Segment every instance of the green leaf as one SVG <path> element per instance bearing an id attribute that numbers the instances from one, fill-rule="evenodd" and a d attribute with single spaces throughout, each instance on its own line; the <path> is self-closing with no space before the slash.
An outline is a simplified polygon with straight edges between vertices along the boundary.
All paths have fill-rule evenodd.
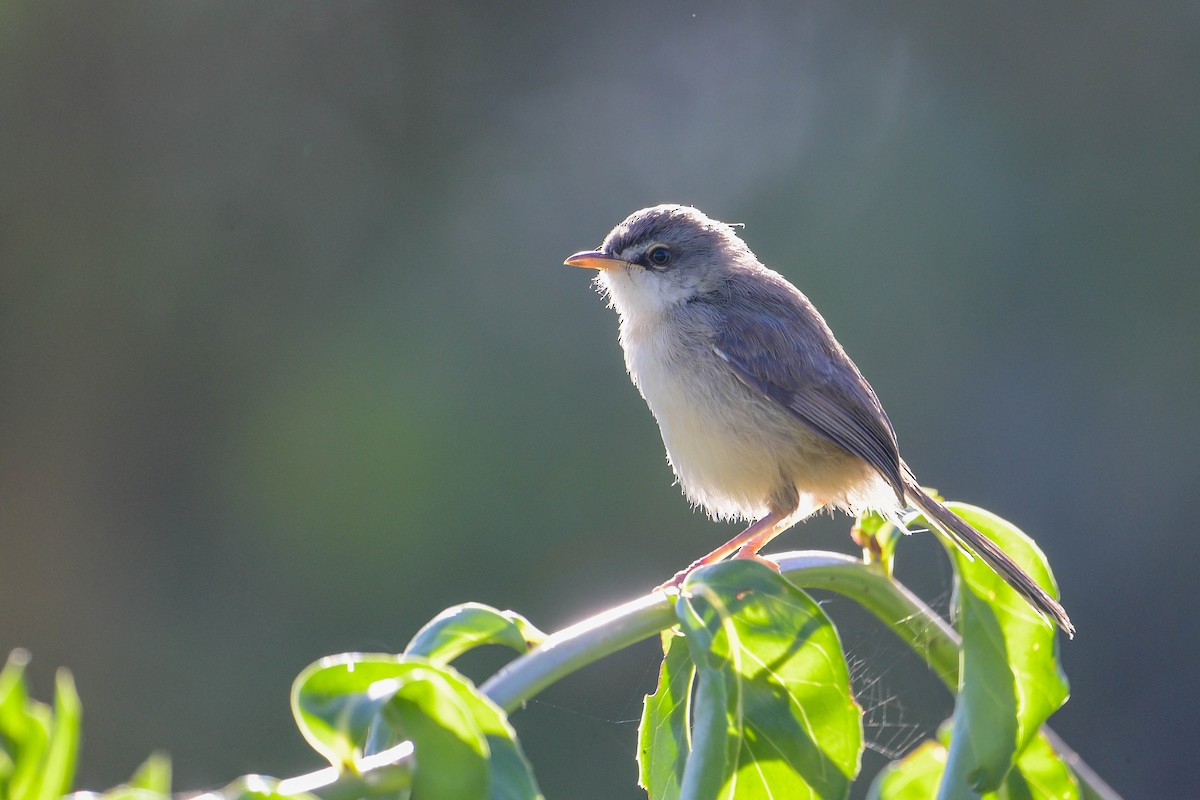
<path id="1" fill-rule="evenodd" d="M 171 778 L 171 765 L 169 757 L 162 753 L 154 753 L 140 765 L 129 781 L 105 792 L 100 797 L 104 800 L 170 800 Z M 229 799 L 242 793 L 243 782 L 260 780 L 258 776 L 250 776 L 210 796 Z M 299 796 L 292 800 L 303 800 Z"/>
<path id="2" fill-rule="evenodd" d="M 409 737 L 413 741 L 416 763 L 413 789 L 416 796 L 433 800 L 475 800 L 486 796 L 488 784 L 487 760 L 490 754 L 486 740 L 469 704 L 446 675 L 416 665 L 405 677 L 395 679 L 395 692 L 384 708 L 382 720 L 393 730 L 397 742 Z"/>
<path id="3" fill-rule="evenodd" d="M 7 738 L 19 741 L 26 724 L 26 707 L 29 700 L 28 692 L 24 677 L 26 667 L 30 659 L 29 652 L 23 649 L 15 649 L 9 655 L 4 667 L 0 672 L 0 730 Z"/>
<path id="4" fill-rule="evenodd" d="M 395 725 L 396 738 L 411 737 L 414 743 L 417 765 L 413 794 L 421 798 L 477 798 L 486 796 L 495 800 L 531 800 L 541 797 L 528 762 L 518 746 L 515 734 L 502 710 L 460 675 L 444 667 L 439 670 L 440 678 L 421 683 L 407 682 L 384 711 L 384 719 Z M 474 741 L 464 741 L 467 734 L 482 735 L 483 755 L 487 758 L 483 785 L 487 792 L 480 791 L 475 774 L 465 774 L 464 765 L 474 765 L 473 757 L 463 747 L 475 748 Z M 452 743 L 446 735 L 446 730 L 460 739 Z M 436 768 L 431 769 L 431 758 L 437 758 Z"/>
<path id="5" fill-rule="evenodd" d="M 71 673 L 65 669 L 59 669 L 56 675 L 56 686 L 54 708 L 37 796 L 37 800 L 56 800 L 69 792 L 74 778 L 80 742 L 81 718 L 81 704 Z"/>
<path id="6" fill-rule="evenodd" d="M 696 635 L 688 635 L 688 645 L 694 657 L 700 657 L 702 666 L 697 666 L 698 677 L 696 681 L 692 712 L 694 723 L 690 750 L 681 783 L 680 794 L 686 800 L 714 800 L 720 797 L 732 797 L 737 763 L 736 756 L 742 737 L 740 709 L 730 714 L 730 702 L 739 702 L 730 697 L 729 683 L 719 667 L 707 661 L 704 656 L 712 642 Z M 736 721 L 737 727 L 731 727 L 731 715 Z"/>
<path id="7" fill-rule="evenodd" d="M 1041 725 L 1068 697 L 1068 685 L 1058 663 L 1058 643 L 1055 629 L 1044 620 L 980 558 L 971 559 L 953 543 L 945 543 L 957 569 L 958 626 L 963 638 L 959 689 L 950 744 L 947 777 L 942 796 L 950 798 L 967 786 L 979 793 L 997 790 L 1017 755 L 1036 734 Z M 984 510 L 962 503 L 951 503 L 946 506 L 999 545 L 1038 582 L 1055 592 L 1053 579 L 1043 553 L 1020 529 Z"/>
<path id="8" fill-rule="evenodd" d="M 928 739 L 902 760 L 893 762 L 877 775 L 868 794 L 868 800 L 928 800 L 936 795 L 947 758 L 947 749 L 942 743 Z"/>
<path id="9" fill-rule="evenodd" d="M 485 644 L 500 644 L 522 653 L 545 640 L 545 634 L 520 615 L 511 611 L 503 611 L 478 603 L 466 603 L 444 610 L 419 630 L 405 649 L 405 655 L 423 656 L 436 663 L 449 663 L 468 650 Z"/>
<path id="10" fill-rule="evenodd" d="M 1080 800 L 1080 789 L 1073 775 L 1045 737 L 1040 735 L 1033 738 L 1021 754 L 997 791 L 983 794 L 980 800 Z M 936 794 L 948 757 L 946 745 L 932 740 L 924 743 L 905 758 L 890 765 L 877 776 L 868 795 L 868 800 L 927 800 Z"/>
<path id="11" fill-rule="evenodd" d="M 26 705 L 29 699 L 24 673 L 29 660 L 29 652 L 20 648 L 11 652 L 0 674 L 0 797 L 15 798 L 16 794 L 11 787 L 27 734 L 27 720 Z"/>
<path id="12" fill-rule="evenodd" d="M 74 779 L 80 738 L 81 705 L 70 673 L 62 668 L 57 672 L 54 709 L 30 698 L 25 678 L 25 670 L 29 660 L 28 651 L 13 650 L 0 674 L 0 797 L 9 800 L 55 800 L 69 792 Z"/>
<path id="13" fill-rule="evenodd" d="M 53 716 L 49 707 L 30 698 L 25 679 L 25 669 L 29 660 L 29 652 L 20 649 L 12 651 L 0 676 L 0 743 L 7 747 L 7 758 L 1 765 L 7 775 L 0 788 L 9 800 L 37 800 L 44 773 L 44 762 L 49 744 Z"/>
<path id="14" fill-rule="evenodd" d="M 171 790 L 172 770 L 170 758 L 165 753 L 157 752 L 151 754 L 140 766 L 128 782 L 130 788 L 143 790 L 159 794 L 169 794 Z"/>
<path id="15" fill-rule="evenodd" d="M 844 798 L 858 769 L 862 745 L 861 713 L 851 694 L 848 671 L 835 629 L 816 603 L 769 568 L 749 560 L 733 560 L 694 571 L 683 584 L 677 610 L 697 674 L 692 750 L 684 775 L 681 797 L 760 798 Z"/>
<path id="16" fill-rule="evenodd" d="M 878 566 L 885 575 L 892 576 L 893 570 L 895 547 L 904 534 L 897 526 L 874 511 L 868 511 L 858 516 L 851 530 L 851 535 L 854 540 L 863 549 L 864 563 Z"/>
<path id="17" fill-rule="evenodd" d="M 363 746 L 369 731 L 393 693 L 381 693 L 372 689 L 381 681 L 392 680 L 410 669 L 395 656 L 384 654 L 367 654 L 351 653 L 324 658 L 302 671 L 294 683 L 291 697 L 293 713 L 302 734 L 312 747 L 336 767 L 353 769 L 364 753 Z"/>
<path id="18" fill-rule="evenodd" d="M 1004 787 L 995 797 L 999 800 L 1079 800 L 1081 792 L 1075 777 L 1067 765 L 1044 736 L 1038 735 L 1032 739 L 1022 752 L 1005 780 Z"/>
<path id="19" fill-rule="evenodd" d="M 381 654 L 347 654 L 319 661 L 300 674 L 293 688 L 293 711 L 304 737 L 335 766 L 354 769 L 368 748 L 375 752 L 405 739 L 412 739 L 416 766 L 413 784 L 415 795 L 432 800 L 455 798 L 527 799 L 540 797 L 530 768 L 502 711 L 456 671 L 422 658 Z"/>
<path id="20" fill-rule="evenodd" d="M 657 688 L 653 695 L 646 696 L 639 732 L 639 783 L 653 800 L 675 800 L 679 795 L 690 744 L 688 725 L 688 709 L 695 669 L 690 660 L 686 639 L 669 631 L 663 635 L 664 655 Z"/>

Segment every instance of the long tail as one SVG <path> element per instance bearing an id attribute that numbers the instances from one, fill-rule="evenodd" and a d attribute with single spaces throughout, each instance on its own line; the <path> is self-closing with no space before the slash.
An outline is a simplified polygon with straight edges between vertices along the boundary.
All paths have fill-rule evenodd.
<path id="1" fill-rule="evenodd" d="M 968 524 L 922 490 L 913 477 L 908 473 L 905 482 L 905 491 L 910 501 L 935 525 L 967 547 L 972 552 L 981 558 L 1034 608 L 1055 622 L 1069 637 L 1073 637 L 1075 630 L 1064 608 L 1028 574 L 991 540 Z"/>

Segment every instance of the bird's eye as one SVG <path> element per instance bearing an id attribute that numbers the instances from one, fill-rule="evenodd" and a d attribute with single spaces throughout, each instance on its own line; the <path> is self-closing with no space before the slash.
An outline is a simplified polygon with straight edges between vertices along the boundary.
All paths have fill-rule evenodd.
<path id="1" fill-rule="evenodd" d="M 660 267 L 666 266 L 671 260 L 672 256 L 671 251 L 667 248 L 663 246 L 656 246 L 647 253 L 648 261 L 655 266 Z"/>

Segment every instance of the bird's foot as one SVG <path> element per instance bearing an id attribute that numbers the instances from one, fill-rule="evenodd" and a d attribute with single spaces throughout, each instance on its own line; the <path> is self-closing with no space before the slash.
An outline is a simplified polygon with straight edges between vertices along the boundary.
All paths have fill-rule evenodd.
<path id="1" fill-rule="evenodd" d="M 691 572 L 707 563 L 702 558 L 687 567 L 675 573 L 672 578 L 656 587 L 654 591 L 661 591 L 678 590 L 684 581 Z"/>
<path id="2" fill-rule="evenodd" d="M 716 562 L 720 560 L 706 557 L 697 560 L 675 574 L 672 578 L 656 587 L 653 591 L 665 591 L 678 589 L 690 574 L 699 568 Z M 730 560 L 736 559 L 751 560 L 762 564 L 777 572 L 781 571 L 778 563 L 747 548 L 743 547 L 736 552 Z"/>
<path id="3" fill-rule="evenodd" d="M 761 562 L 778 571 L 778 565 L 757 555 L 757 551 L 766 544 L 779 533 L 786 516 L 780 512 L 771 512 L 748 527 L 732 539 L 706 555 L 694 561 L 684 569 L 676 573 L 671 579 L 656 587 L 655 591 L 664 591 L 679 588 L 690 573 L 699 568 L 720 561 L 736 550 L 736 558 L 750 558 Z"/>

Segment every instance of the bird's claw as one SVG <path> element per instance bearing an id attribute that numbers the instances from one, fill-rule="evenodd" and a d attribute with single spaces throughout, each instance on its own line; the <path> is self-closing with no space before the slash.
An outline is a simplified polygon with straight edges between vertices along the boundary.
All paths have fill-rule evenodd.
<path id="1" fill-rule="evenodd" d="M 665 591 L 678 590 L 689 575 L 697 569 L 714 562 L 705 557 L 694 562 L 685 568 L 675 573 L 672 578 L 656 587 L 653 591 Z M 730 560 L 736 559 L 751 560 L 764 565 L 776 572 L 781 572 L 778 563 L 772 560 L 746 548 L 742 548 L 735 553 Z"/>
<path id="2" fill-rule="evenodd" d="M 690 565 L 690 566 L 675 573 L 672 578 L 655 587 L 654 591 L 665 591 L 678 590 L 689 574 L 695 569 L 697 565 Z"/>

